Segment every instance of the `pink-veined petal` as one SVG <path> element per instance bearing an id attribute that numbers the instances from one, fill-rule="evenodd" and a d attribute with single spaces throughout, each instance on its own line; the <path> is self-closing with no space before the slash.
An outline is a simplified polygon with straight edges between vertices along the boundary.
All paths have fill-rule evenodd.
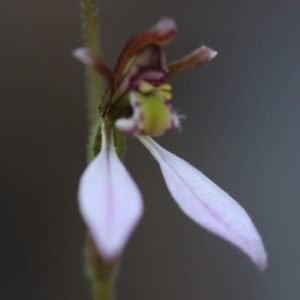
<path id="1" fill-rule="evenodd" d="M 79 201 L 80 211 L 84 220 L 103 259 L 108 261 L 116 259 L 121 253 L 135 227 L 140 219 L 143 212 L 143 206 L 142 197 L 138 188 L 126 169 L 117 156 L 114 147 L 112 139 L 112 133 L 108 134 L 110 141 L 106 142 L 106 135 L 103 131 L 102 136 L 102 147 L 101 151 L 89 165 L 84 172 L 80 180 L 79 191 Z"/>
<path id="2" fill-rule="evenodd" d="M 140 140 L 152 154 L 158 162 L 160 166 L 167 185 L 173 197 L 185 214 L 200 225 L 220 236 L 238 247 L 251 258 L 260 270 L 264 270 L 267 265 L 267 255 L 263 243 L 259 234 L 247 213 L 239 204 L 224 191 L 199 171 L 188 163 L 180 158 L 164 149 L 155 142 L 150 137 L 141 137 Z"/>

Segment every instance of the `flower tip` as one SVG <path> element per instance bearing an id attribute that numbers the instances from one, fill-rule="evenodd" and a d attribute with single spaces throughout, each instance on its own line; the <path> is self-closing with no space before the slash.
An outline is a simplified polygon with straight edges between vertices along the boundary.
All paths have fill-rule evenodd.
<path id="1" fill-rule="evenodd" d="M 212 49 L 207 47 L 208 46 L 202 46 L 197 49 L 196 49 L 194 53 L 199 55 L 199 59 L 203 60 L 204 57 L 207 61 L 209 61 L 216 57 L 218 54 L 218 52 Z"/>
<path id="2" fill-rule="evenodd" d="M 258 269 L 262 272 L 264 272 L 266 269 L 268 265 L 268 258 L 267 254 L 263 248 L 263 251 L 260 257 L 255 260 L 254 262 Z"/>
<path id="3" fill-rule="evenodd" d="M 214 50 L 210 49 L 209 48 L 210 52 L 210 60 L 211 60 L 217 56 L 218 54 L 218 52 Z"/>
<path id="4" fill-rule="evenodd" d="M 256 264 L 260 272 L 264 272 L 266 270 L 267 266 L 268 266 L 267 261 L 261 261 Z"/>
<path id="5" fill-rule="evenodd" d="M 170 17 L 163 17 L 154 27 L 153 29 L 156 31 L 158 31 L 159 35 L 162 36 L 166 35 L 171 32 L 173 33 L 174 32 L 177 30 L 177 26 L 174 20 Z"/>
<path id="6" fill-rule="evenodd" d="M 90 65 L 93 63 L 91 54 L 91 50 L 90 50 L 87 48 L 81 47 L 76 49 L 72 52 L 72 56 L 76 58 L 81 62 L 85 64 Z"/>
<path id="7" fill-rule="evenodd" d="M 92 64 L 91 51 L 87 48 L 81 47 L 76 49 L 72 52 L 72 56 L 79 60 L 81 62 L 85 64 L 91 65 Z"/>

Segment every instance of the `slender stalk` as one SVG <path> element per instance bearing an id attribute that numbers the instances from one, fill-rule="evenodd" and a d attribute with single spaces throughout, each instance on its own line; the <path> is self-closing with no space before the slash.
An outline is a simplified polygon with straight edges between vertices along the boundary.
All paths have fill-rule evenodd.
<path id="1" fill-rule="evenodd" d="M 114 271 L 115 265 L 114 263 L 107 263 L 102 260 L 97 251 L 91 236 L 87 234 L 84 250 L 87 273 L 91 286 L 92 300 L 113 300 Z M 88 104 L 89 124 L 90 130 L 94 129 L 94 133 L 91 133 L 89 147 L 89 161 L 99 152 L 101 145 L 101 136 L 99 132 L 101 124 L 100 117 L 98 114 L 98 107 L 100 103 L 102 95 L 102 83 L 100 75 L 90 67 L 87 67 L 87 84 Z M 90 49 L 96 54 L 99 54 L 100 50 L 100 42 L 98 34 L 98 12 L 96 0 L 82 0 L 83 33 L 85 41 L 85 46 Z"/>
<path id="2" fill-rule="evenodd" d="M 88 277 L 90 278 L 90 282 L 92 295 L 92 300 L 113 300 L 114 288 L 114 282 L 115 278 L 114 273 L 115 263 L 108 263 L 102 260 L 98 254 L 92 239 L 89 234 L 87 234 L 84 251 L 87 268 Z"/>
<path id="3" fill-rule="evenodd" d="M 98 15 L 97 0 L 82 0 L 82 13 L 83 33 L 86 47 L 92 50 L 95 54 L 99 54 L 100 50 L 100 43 L 98 27 Z M 87 67 L 87 82 L 88 104 L 89 120 L 90 128 L 93 128 L 96 123 L 98 119 L 98 109 L 102 95 L 102 85 L 101 76 L 94 70 L 90 67 Z"/>

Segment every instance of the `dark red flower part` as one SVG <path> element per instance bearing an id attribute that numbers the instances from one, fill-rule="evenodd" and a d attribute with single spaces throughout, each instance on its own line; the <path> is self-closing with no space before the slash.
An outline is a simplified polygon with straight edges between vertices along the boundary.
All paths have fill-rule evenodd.
<path id="1" fill-rule="evenodd" d="M 201 65 L 209 61 L 216 56 L 216 52 L 204 46 L 200 47 L 190 54 L 174 62 L 167 66 L 163 50 L 163 46 L 170 42 L 177 30 L 177 26 L 172 18 L 164 17 L 153 27 L 149 30 L 143 32 L 131 38 L 122 51 L 117 61 L 114 73 L 110 69 L 101 58 L 95 55 L 88 49 L 79 49 L 74 53 L 77 58 L 94 68 L 108 80 L 108 83 L 104 90 L 103 97 L 100 103 L 99 110 L 102 116 L 106 118 L 112 123 L 124 125 L 126 127 L 120 129 L 127 133 L 135 135 L 151 134 L 152 135 L 159 135 L 164 133 L 179 126 L 179 121 L 175 111 L 169 101 L 172 97 L 171 86 L 166 83 L 169 76 Z M 136 116 L 142 116 L 145 124 L 142 124 Z M 148 120 L 152 120 L 152 125 L 147 124 Z M 164 103 L 164 107 L 161 107 L 160 102 Z M 156 128 L 155 130 L 150 130 L 149 127 Z M 155 102 L 158 97 L 161 101 Z M 134 105 L 138 103 L 139 109 Z M 149 98 L 153 99 L 148 104 Z M 140 112 L 135 114 L 136 109 Z M 120 122 L 116 121 L 126 118 Z M 157 122 L 161 124 L 157 127 Z"/>

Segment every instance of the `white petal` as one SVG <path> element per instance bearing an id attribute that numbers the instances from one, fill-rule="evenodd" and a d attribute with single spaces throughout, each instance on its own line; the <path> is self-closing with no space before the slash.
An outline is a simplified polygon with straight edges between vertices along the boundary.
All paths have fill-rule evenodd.
<path id="1" fill-rule="evenodd" d="M 103 259 L 108 260 L 112 260 L 118 257 L 122 251 L 136 225 L 141 217 L 143 210 L 143 204 L 141 195 L 137 186 L 117 156 L 111 140 L 107 145 L 105 135 L 103 133 L 102 146 L 101 151 L 85 170 L 80 180 L 79 191 L 79 204 L 81 213 L 84 220 Z"/>
<path id="2" fill-rule="evenodd" d="M 259 234 L 247 213 L 239 204 L 224 191 L 199 171 L 188 163 L 180 158 L 164 149 L 147 136 L 139 139 L 148 149 L 156 159 L 160 166 L 167 185 L 173 197 L 183 211 L 187 215 L 197 223 L 235 245 L 248 255 L 261 271 L 267 267 L 267 255 L 263 243 Z"/>

